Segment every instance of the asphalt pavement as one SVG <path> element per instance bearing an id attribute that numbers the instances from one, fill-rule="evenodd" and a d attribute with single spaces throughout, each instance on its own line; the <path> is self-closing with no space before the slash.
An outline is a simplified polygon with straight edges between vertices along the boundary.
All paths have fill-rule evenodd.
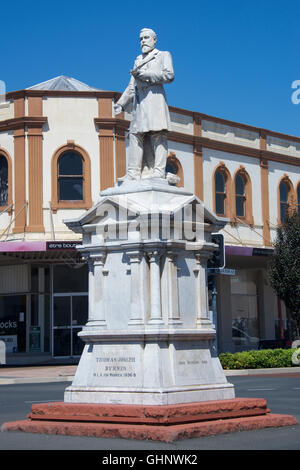
<path id="1" fill-rule="evenodd" d="M 78 365 L 46 365 L 44 366 L 20 366 L 18 367 L 0 366 L 0 385 L 36 383 L 61 382 L 72 381 Z M 253 376 L 262 375 L 267 376 L 276 374 L 282 376 L 280 375 L 300 374 L 300 367 L 296 367 L 289 368 L 264 369 L 232 370 L 223 371 L 227 377 L 238 376 Z"/>
<path id="2" fill-rule="evenodd" d="M 128 452 L 133 454 L 139 452 L 147 453 L 152 452 L 171 452 L 227 450 L 300 450 L 300 424 L 294 426 L 238 432 L 228 434 L 177 441 L 171 444 L 151 441 L 139 441 L 123 439 L 112 439 L 34 434 L 18 432 L 0 432 L 0 449 L 9 451 L 16 450 L 46 450 L 95 451 L 99 464 L 104 456 Z M 227 379 L 235 385 L 236 397 L 250 397 L 265 398 L 272 413 L 289 414 L 294 415 L 300 423 L 300 368 L 293 368 L 284 372 L 278 370 L 268 371 L 238 375 L 232 375 Z M 63 400 L 64 389 L 69 385 L 72 375 L 67 375 L 76 369 L 76 366 L 63 366 L 63 369 L 57 369 L 57 374 L 52 370 L 51 377 L 45 377 L 45 370 L 39 370 L 43 375 L 34 379 L 48 379 L 47 382 L 18 383 L 2 384 L 0 388 L 0 424 L 6 422 L 25 418 L 33 403 L 37 403 Z M 8 375 L 10 380 L 33 380 L 32 373 L 24 377 L 20 377 L 20 372 L 15 368 L 14 376 Z M 1 381 L 4 377 L 4 370 L 7 378 L 8 368 L 1 370 Z M 65 376 L 69 380 L 62 381 Z"/>

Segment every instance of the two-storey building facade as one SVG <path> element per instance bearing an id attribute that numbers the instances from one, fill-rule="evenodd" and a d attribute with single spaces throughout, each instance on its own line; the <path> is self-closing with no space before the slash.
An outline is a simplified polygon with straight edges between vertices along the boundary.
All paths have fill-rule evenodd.
<path id="1" fill-rule="evenodd" d="M 8 361 L 17 362 L 21 356 L 31 362 L 53 357 L 74 357 L 79 356 L 82 345 L 76 334 L 87 320 L 88 290 L 88 270 L 74 248 L 81 242 L 80 236 L 68 230 L 63 220 L 79 216 L 97 201 L 100 190 L 113 186 L 117 179 L 126 173 L 126 137 L 131 115 L 125 114 L 114 116 L 113 105 L 121 95 L 117 92 L 102 91 L 67 77 L 58 77 L 27 89 L 8 93 L 0 105 L 0 337 L 7 343 Z M 280 340 L 287 336 L 288 316 L 283 305 L 272 291 L 267 274 L 267 265 L 278 223 L 282 221 L 288 206 L 300 207 L 300 138 L 287 135 L 170 106 L 172 130 L 168 135 L 169 147 L 168 170 L 178 174 L 180 181 L 179 185 L 196 194 L 212 211 L 230 220 L 223 230 L 226 247 L 226 271 L 217 276 L 218 306 L 217 330 L 219 351 L 231 351 L 258 347 L 259 340 Z"/>

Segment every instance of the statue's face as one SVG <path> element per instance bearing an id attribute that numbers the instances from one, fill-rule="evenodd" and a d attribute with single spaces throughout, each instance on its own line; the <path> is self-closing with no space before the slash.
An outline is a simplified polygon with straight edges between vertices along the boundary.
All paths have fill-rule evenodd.
<path id="1" fill-rule="evenodd" d="M 144 30 L 146 31 L 141 32 L 140 35 L 140 39 L 141 49 L 144 54 L 146 54 L 153 50 L 155 47 L 156 42 L 156 38 L 154 38 L 150 31 Z"/>

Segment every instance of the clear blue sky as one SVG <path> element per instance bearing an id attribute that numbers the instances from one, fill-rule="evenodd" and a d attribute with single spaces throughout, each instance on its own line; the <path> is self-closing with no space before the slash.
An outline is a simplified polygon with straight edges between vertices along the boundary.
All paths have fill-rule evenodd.
<path id="1" fill-rule="evenodd" d="M 172 53 L 176 80 L 165 88 L 170 105 L 216 116 L 293 135 L 300 136 L 300 105 L 291 104 L 292 82 L 300 79 L 300 35 L 299 31 L 300 1 L 252 0 L 204 0 L 153 0 L 147 1 L 126 0 L 118 1 L 86 0 L 81 2 L 60 0 L 45 1 L 26 1 L 1 2 L 0 8 L 1 26 L 1 59 L 0 80 L 5 80 L 7 91 L 19 90 L 60 75 L 71 76 L 90 85 L 104 90 L 123 91 L 127 84 L 134 59 L 140 52 L 138 39 L 140 29 L 146 26 L 154 29 L 158 36 L 157 49 L 168 50 Z"/>

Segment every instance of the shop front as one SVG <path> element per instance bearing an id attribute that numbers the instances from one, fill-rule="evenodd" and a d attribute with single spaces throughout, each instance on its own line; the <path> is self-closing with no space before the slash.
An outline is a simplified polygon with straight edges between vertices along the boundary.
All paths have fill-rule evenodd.
<path id="1" fill-rule="evenodd" d="M 273 252 L 271 249 L 258 249 L 247 247 L 226 247 L 226 264 L 227 270 L 217 275 L 217 322 L 218 348 L 219 352 L 235 352 L 273 347 L 284 347 L 289 344 L 290 336 L 290 327 L 289 316 L 283 303 L 278 299 L 271 286 L 268 277 L 268 263 Z"/>
<path id="2" fill-rule="evenodd" d="M 83 343 L 78 336 L 78 333 L 86 323 L 88 318 L 88 280 L 87 265 L 79 265 L 75 269 L 65 265 L 53 266 L 53 280 L 52 303 L 53 310 L 52 319 L 52 353 L 54 357 L 80 356 L 83 348 Z"/>
<path id="3" fill-rule="evenodd" d="M 6 350 L 7 353 L 12 354 L 19 352 L 26 352 L 26 299 L 26 295 L 0 295 L 0 339 L 5 342 Z"/>
<path id="4" fill-rule="evenodd" d="M 78 333 L 88 320 L 88 266 L 82 260 L 76 249 L 77 242 L 46 242 L 43 251 L 39 245 L 34 252 L 34 246 L 29 242 L 18 251 L 12 249 L 12 243 L 16 248 L 16 242 L 11 242 L 9 247 L 2 245 L 3 252 L 0 252 L 0 340 L 5 343 L 7 364 L 29 363 L 41 363 L 50 361 L 71 360 L 77 361 L 81 354 L 84 344 L 78 337 Z M 268 260 L 272 250 L 260 250 L 244 247 L 226 247 L 226 268 L 223 273 L 217 274 L 217 340 L 219 352 L 233 352 L 289 343 L 289 317 L 288 313 L 271 288 L 267 273 Z"/>
<path id="5" fill-rule="evenodd" d="M 77 334 L 88 320 L 88 271 L 87 264 L 82 262 L 74 246 L 66 250 L 51 249 L 33 252 L 25 251 L 1 253 L 0 280 L 0 338 L 5 344 L 7 364 L 41 363 L 53 360 L 72 358 L 76 359 L 80 357 L 84 344 L 80 339 Z"/>

